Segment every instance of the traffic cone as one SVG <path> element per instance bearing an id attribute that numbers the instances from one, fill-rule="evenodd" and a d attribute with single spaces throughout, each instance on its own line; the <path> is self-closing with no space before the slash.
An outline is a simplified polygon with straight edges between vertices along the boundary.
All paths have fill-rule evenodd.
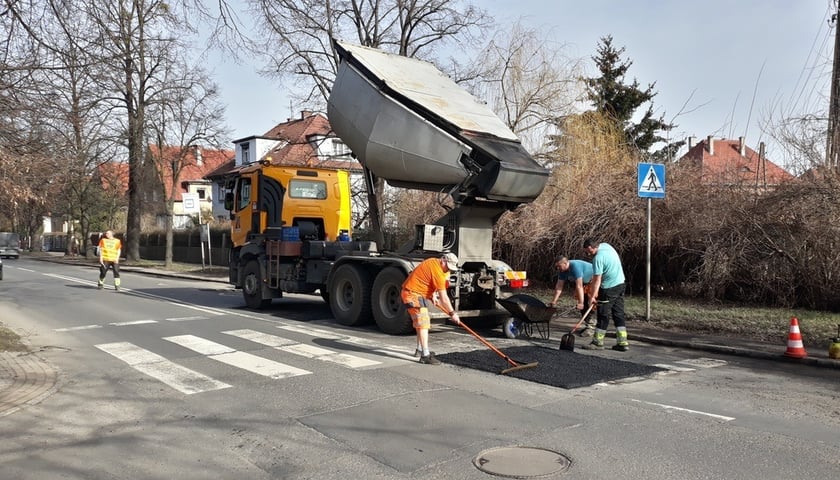
<path id="1" fill-rule="evenodd" d="M 784 354 L 785 356 L 799 359 L 804 358 L 808 355 L 807 354 L 804 348 L 797 318 L 792 316 L 791 320 L 786 352 Z"/>

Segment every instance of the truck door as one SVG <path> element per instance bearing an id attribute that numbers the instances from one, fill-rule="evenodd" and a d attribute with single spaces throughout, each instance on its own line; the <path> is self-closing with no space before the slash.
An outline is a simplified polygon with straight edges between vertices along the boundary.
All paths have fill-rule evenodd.
<path id="1" fill-rule="evenodd" d="M 256 207 L 256 196 L 252 194 L 252 178 L 249 176 L 241 176 L 236 181 L 234 189 L 234 200 L 233 211 L 234 215 L 232 219 L 231 238 L 233 246 L 240 246 L 246 243 L 249 233 L 251 233 L 253 226 L 253 213 L 259 211 Z"/>

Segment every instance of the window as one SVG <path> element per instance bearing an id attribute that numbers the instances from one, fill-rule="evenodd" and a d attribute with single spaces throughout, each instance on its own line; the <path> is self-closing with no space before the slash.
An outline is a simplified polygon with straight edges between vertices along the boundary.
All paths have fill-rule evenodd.
<path id="1" fill-rule="evenodd" d="M 204 189 L 197 189 L 197 193 L 199 200 L 206 200 L 206 190 Z"/>
<path id="2" fill-rule="evenodd" d="M 325 182 L 317 180 L 310 180 L 292 179 L 289 184 L 289 198 L 323 199 L 327 199 L 327 190 Z"/>
<path id="3" fill-rule="evenodd" d="M 250 163 L 250 157 L 249 144 L 246 143 L 241 145 L 241 156 L 242 164 L 244 165 Z"/>
<path id="4" fill-rule="evenodd" d="M 251 198 L 251 182 L 250 178 L 242 178 L 239 182 L 237 190 L 237 212 L 245 208 L 249 205 Z"/>

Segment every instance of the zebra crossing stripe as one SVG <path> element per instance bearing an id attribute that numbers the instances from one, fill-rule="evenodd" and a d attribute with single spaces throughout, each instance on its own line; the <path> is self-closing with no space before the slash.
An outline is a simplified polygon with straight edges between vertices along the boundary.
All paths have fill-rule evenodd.
<path id="1" fill-rule="evenodd" d="M 351 368 L 359 368 L 382 364 L 381 362 L 367 359 L 357 356 L 340 353 L 327 349 L 311 345 L 303 344 L 289 339 L 252 330 L 245 329 L 243 330 L 227 331 L 222 333 L 227 334 L 272 347 L 282 351 L 305 357 L 334 363 Z"/>
<path id="2" fill-rule="evenodd" d="M 223 363 L 263 376 L 275 379 L 280 379 L 309 374 L 312 372 L 250 354 L 245 352 L 241 352 L 221 344 L 192 335 L 182 335 L 180 336 L 165 337 L 163 339 L 171 342 Z"/>
<path id="3" fill-rule="evenodd" d="M 156 379 L 178 391 L 187 395 L 232 387 L 231 385 L 215 380 L 200 373 L 174 363 L 154 353 L 127 342 L 118 342 L 114 343 L 94 345 L 100 350 L 111 355 L 124 362 L 133 368 L 148 376 Z"/>
<path id="4" fill-rule="evenodd" d="M 325 330 L 309 327 L 304 327 L 293 325 L 279 325 L 277 328 L 323 339 L 338 341 L 350 344 L 362 346 L 368 348 L 372 351 L 395 358 L 414 361 L 417 360 L 413 357 L 414 347 L 410 347 L 412 354 L 401 353 L 406 351 L 405 347 L 383 344 L 377 341 L 367 339 L 348 335 L 341 335 Z"/>
<path id="5" fill-rule="evenodd" d="M 277 328 L 329 340 L 341 341 L 347 343 L 368 347 L 375 349 L 385 349 L 397 351 L 405 350 L 404 347 L 384 344 L 373 340 L 348 335 L 338 334 L 325 330 L 308 327 L 302 327 L 294 325 L 279 325 Z"/>

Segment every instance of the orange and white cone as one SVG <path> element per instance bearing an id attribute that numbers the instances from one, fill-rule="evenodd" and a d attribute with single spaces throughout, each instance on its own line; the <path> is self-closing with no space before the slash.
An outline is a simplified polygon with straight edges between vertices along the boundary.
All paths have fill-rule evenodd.
<path id="1" fill-rule="evenodd" d="M 797 318 L 792 316 L 786 352 L 783 354 L 788 357 L 797 358 L 805 358 L 807 354 L 804 348 Z"/>

